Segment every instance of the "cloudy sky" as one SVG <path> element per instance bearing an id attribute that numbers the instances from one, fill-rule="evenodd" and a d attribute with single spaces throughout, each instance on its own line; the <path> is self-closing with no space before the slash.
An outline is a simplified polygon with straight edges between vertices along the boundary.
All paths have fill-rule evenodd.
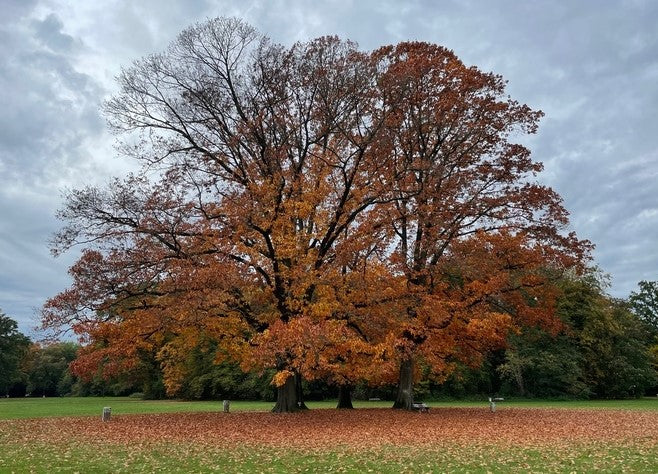
<path id="1" fill-rule="evenodd" d="M 596 244 L 595 262 L 612 277 L 611 295 L 625 298 L 640 280 L 658 280 L 658 27 L 658 2 L 651 0 L 415 0 L 327 0 L 323 1 L 265 0 L 220 1 L 208 0 L 109 0 L 92 2 L 83 0 L 0 0 L 0 310 L 19 322 L 19 328 L 29 335 L 36 322 L 36 312 L 45 300 L 68 286 L 67 269 L 76 258 L 75 252 L 55 259 L 49 255 L 48 239 L 61 224 L 53 216 L 61 205 L 63 190 L 104 183 L 112 175 L 124 175 L 132 166 L 115 154 L 98 105 L 115 91 L 114 78 L 122 65 L 166 47 L 185 26 L 216 16 L 239 16 L 278 42 L 286 44 L 332 33 L 358 42 L 363 50 L 407 40 L 434 42 L 450 48 L 467 64 L 501 74 L 508 80 L 510 96 L 546 113 L 538 134 L 527 141 L 536 159 L 545 163 L 542 180 L 561 193 L 572 216 L 572 229 Z"/>

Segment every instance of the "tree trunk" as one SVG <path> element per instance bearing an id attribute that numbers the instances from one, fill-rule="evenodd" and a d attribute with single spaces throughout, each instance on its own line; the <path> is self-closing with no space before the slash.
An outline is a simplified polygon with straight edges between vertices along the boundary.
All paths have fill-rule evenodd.
<path id="1" fill-rule="evenodd" d="M 338 402 L 337 409 L 353 409 L 352 401 L 351 398 L 352 386 L 348 384 L 340 385 L 339 384 Z"/>
<path id="2" fill-rule="evenodd" d="M 295 385 L 297 401 L 297 405 L 300 410 L 308 410 L 308 408 L 305 404 L 303 394 L 302 382 L 302 378 L 301 373 L 295 372 L 294 379 L 295 377 Z"/>
<path id="3" fill-rule="evenodd" d="M 277 388 L 277 400 L 272 412 L 275 413 L 289 413 L 299 411 L 296 386 L 295 376 L 289 376 L 283 385 Z"/>
<path id="4" fill-rule="evenodd" d="M 393 408 L 398 409 L 412 410 L 413 400 L 413 359 L 410 357 L 401 361 L 400 369 L 398 391 L 396 399 Z"/>

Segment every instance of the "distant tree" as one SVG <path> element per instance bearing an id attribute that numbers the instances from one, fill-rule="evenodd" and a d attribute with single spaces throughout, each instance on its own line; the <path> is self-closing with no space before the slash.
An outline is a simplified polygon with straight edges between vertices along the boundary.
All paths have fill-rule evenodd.
<path id="1" fill-rule="evenodd" d="M 80 348 L 75 360 L 70 365 L 71 372 L 75 379 L 71 394 L 78 396 L 124 396 L 136 393 L 142 393 L 144 399 L 161 399 L 166 397 L 162 371 L 159 362 L 156 358 L 156 353 L 152 351 L 139 351 L 133 359 L 133 363 L 121 370 L 114 370 L 116 366 L 107 358 L 99 361 L 95 356 L 104 352 L 87 346 Z M 91 350 L 94 355 L 95 370 L 76 371 L 76 364 L 80 362 L 86 365 L 88 361 L 82 353 Z M 104 370 L 109 363 L 110 369 Z"/>
<path id="2" fill-rule="evenodd" d="M 22 376 L 20 368 L 20 364 L 30 344 L 29 338 L 19 332 L 17 323 L 6 315 L 0 311 L 0 394 L 5 395 L 9 395 L 10 389 L 16 384 L 22 380 Z"/>
<path id="3" fill-rule="evenodd" d="M 641 281 L 638 283 L 639 289 L 631 293 L 629 298 L 630 308 L 640 319 L 648 324 L 653 335 L 658 337 L 658 281 Z"/>
<path id="4" fill-rule="evenodd" d="M 612 298 L 605 293 L 605 282 L 600 275 L 591 272 L 580 278 L 564 278 L 559 284 L 561 292 L 557 302 L 557 312 L 564 325 L 554 334 L 539 328 L 528 329 L 511 336 L 504 362 L 496 369 L 510 385 L 513 395 L 544 397 L 572 397 L 619 398 L 641 396 L 657 382 L 648 335 L 647 325 L 630 310 L 627 302 Z"/>
<path id="5" fill-rule="evenodd" d="M 226 361 L 219 363 L 214 363 L 217 357 L 218 343 L 206 337 L 201 337 L 197 345 L 187 351 L 184 359 L 179 363 L 180 379 L 176 396 L 186 399 L 225 399 L 240 400 L 249 399 L 272 400 L 275 393 L 270 383 L 273 375 L 272 370 L 260 375 L 256 372 L 246 373 L 240 369 L 238 364 Z"/>
<path id="6" fill-rule="evenodd" d="M 71 393 L 74 380 L 69 371 L 69 365 L 75 358 L 80 345 L 70 342 L 61 342 L 44 346 L 37 344 L 31 345 L 23 362 L 23 369 L 26 373 L 28 382 L 27 389 L 32 396 L 63 396 Z"/>
<path id="7" fill-rule="evenodd" d="M 514 388 L 512 394 L 524 397 L 555 397 L 588 398 L 591 393 L 584 379 L 584 360 L 577 344 L 570 334 L 568 328 L 558 334 L 552 334 L 540 328 L 526 328 L 521 334 L 510 336 L 510 347 L 506 350 L 504 363 L 496 368 L 504 379 L 511 383 Z"/>
<path id="8" fill-rule="evenodd" d="M 585 359 L 586 379 L 596 396 L 607 398 L 643 396 L 646 389 L 655 385 L 657 381 L 655 368 L 653 368 L 646 328 L 642 323 L 627 307 L 624 301 L 610 299 L 600 302 L 601 306 L 592 313 L 592 317 L 581 333 L 579 338 Z"/>
<path id="9" fill-rule="evenodd" d="M 593 396 L 607 398 L 637 396 L 642 395 L 646 389 L 656 383 L 656 372 L 652 365 L 647 328 L 639 318 L 630 311 L 626 302 L 612 298 L 605 294 L 605 283 L 590 274 L 588 277 L 564 282 L 564 292 L 559 306 L 561 314 L 570 322 L 573 337 L 577 344 L 582 360 L 583 379 Z"/>

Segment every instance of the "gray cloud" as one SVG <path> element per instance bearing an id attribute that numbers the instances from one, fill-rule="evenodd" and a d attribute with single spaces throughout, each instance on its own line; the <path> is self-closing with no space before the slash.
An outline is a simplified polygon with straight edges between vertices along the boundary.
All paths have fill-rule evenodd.
<path id="1" fill-rule="evenodd" d="M 626 297 L 640 279 L 658 280 L 658 196 L 658 140 L 655 129 L 658 118 L 658 35 L 658 2 L 635 0 L 607 0 L 588 2 L 452 0 L 380 1 L 336 0 L 312 3 L 301 0 L 208 1 L 115 0 L 101 3 L 70 0 L 4 1 L 0 32 L 0 102 L 4 105 L 0 126 L 0 307 L 27 328 L 33 309 L 67 284 L 65 269 L 74 256 L 58 261 L 49 258 L 45 242 L 58 225 L 52 216 L 61 202 L 57 190 L 105 180 L 109 174 L 121 174 L 127 165 L 114 159 L 97 106 L 112 90 L 120 66 L 165 47 L 186 26 L 213 16 L 240 16 L 277 41 L 288 44 L 332 33 L 357 41 L 365 50 L 405 40 L 430 41 L 451 48 L 465 63 L 501 74 L 508 80 L 511 97 L 547 113 L 536 136 L 523 139 L 546 168 L 541 178 L 562 195 L 571 214 L 573 229 L 596 244 L 596 262 L 613 277 L 612 295 Z"/>
<path id="2" fill-rule="evenodd" d="M 658 120 L 658 33 L 655 28 L 658 6 L 655 2 L 609 1 L 593 4 L 586 2 L 466 2 L 449 6 L 446 14 L 420 21 L 426 26 L 423 35 L 435 31 L 439 41 L 455 50 L 465 62 L 502 74 L 509 82 L 511 96 L 547 113 L 537 136 L 528 141 L 537 160 L 545 162 L 546 169 L 542 178 L 562 195 L 572 216 L 572 227 L 583 237 L 591 239 L 597 246 L 595 257 L 599 265 L 613 276 L 612 294 L 625 297 L 640 279 L 658 279 L 658 258 L 653 241 L 658 234 L 656 183 L 658 176 L 658 155 L 655 125 Z"/>
<path id="3" fill-rule="evenodd" d="M 54 13 L 39 19 L 28 19 L 29 10 L 15 8 L 12 23 L 6 22 L 0 27 L 0 54 L 4 60 L 0 75 L 0 101 L 3 105 L 3 112 L 0 116 L 0 247 L 0 309 L 21 322 L 21 329 L 27 333 L 34 324 L 34 309 L 40 306 L 47 297 L 64 288 L 67 282 L 66 268 L 71 262 L 70 258 L 54 261 L 49 254 L 46 241 L 58 225 L 53 216 L 59 204 L 59 189 L 81 177 L 93 175 L 90 142 L 104 133 L 104 125 L 98 114 L 99 103 L 103 96 L 103 91 L 91 76 L 76 69 L 75 56 L 85 50 L 81 42 L 62 32 L 64 22 Z"/>
<path id="4" fill-rule="evenodd" d="M 40 21 L 36 20 L 32 22 L 33 29 L 35 33 L 35 37 L 44 45 L 54 51 L 65 53 L 72 52 L 76 42 L 72 36 L 62 33 L 63 23 L 55 13 L 50 13 L 44 20 Z"/>
<path id="5" fill-rule="evenodd" d="M 104 93 L 89 75 L 77 71 L 69 55 L 75 43 L 71 37 L 60 33 L 62 22 L 54 15 L 50 15 L 42 21 L 32 21 L 29 28 L 22 28 L 20 24 L 10 29 L 2 29 L 3 36 L 9 40 L 1 47 L 0 52 L 6 60 L 6 66 L 0 78 L 0 97 L 7 110 L 0 117 L 0 155 L 3 165 L 3 171 L 16 180 L 28 180 L 42 185 L 52 172 L 58 174 L 72 162 L 85 161 L 80 148 L 86 137 L 102 134 L 103 123 L 98 115 L 98 107 Z"/>
<path id="6" fill-rule="evenodd" d="M 37 0 L 4 0 L 2 6 L 2 11 L 5 23 L 13 22 L 15 19 L 23 17 L 26 13 L 32 10 L 37 3 Z"/>

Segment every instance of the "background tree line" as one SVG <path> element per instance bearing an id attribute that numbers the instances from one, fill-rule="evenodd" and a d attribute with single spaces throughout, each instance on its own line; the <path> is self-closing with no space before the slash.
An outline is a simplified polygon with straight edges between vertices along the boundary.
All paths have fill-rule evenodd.
<path id="1" fill-rule="evenodd" d="M 489 352 L 482 365 L 476 368 L 460 365 L 441 385 L 423 376 L 415 387 L 415 397 L 422 399 L 482 397 L 496 394 L 505 396 L 549 398 L 626 398 L 658 394 L 658 283 L 642 281 L 626 301 L 606 296 L 604 285 L 593 272 L 584 277 L 560 280 L 561 294 L 557 304 L 559 317 L 565 325 L 555 333 L 536 327 L 509 335 L 506 348 Z M 140 353 L 140 362 L 130 370 L 106 378 L 100 371 L 88 380 L 81 380 L 68 369 L 81 347 L 72 341 L 40 346 L 18 332 L 14 321 L 2 313 L 0 317 L 0 393 L 11 396 L 83 396 L 140 394 L 146 398 L 166 398 L 161 363 L 156 352 Z M 275 400 L 276 390 L 271 384 L 273 371 L 245 373 L 233 362 L 215 363 L 219 344 L 210 337 L 203 337 L 188 353 L 181 367 L 181 382 L 173 396 L 185 399 L 248 399 Z M 389 384 L 373 385 L 361 380 L 354 385 L 354 398 L 371 398 L 394 399 L 397 387 Z M 337 398 L 337 388 L 323 381 L 304 382 L 307 399 Z"/>

